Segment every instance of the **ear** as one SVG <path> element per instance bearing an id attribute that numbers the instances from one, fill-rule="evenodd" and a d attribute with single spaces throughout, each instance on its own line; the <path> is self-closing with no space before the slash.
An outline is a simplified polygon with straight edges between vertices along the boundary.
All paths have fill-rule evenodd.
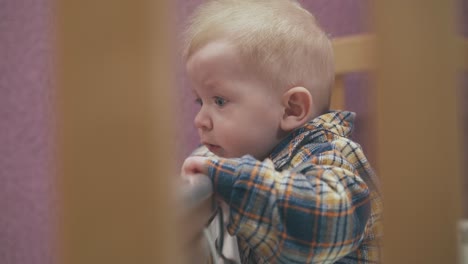
<path id="1" fill-rule="evenodd" d="M 282 104 L 284 108 L 284 111 L 280 126 L 282 130 L 286 131 L 290 131 L 305 124 L 305 123 L 309 121 L 309 117 L 311 112 L 313 103 L 313 99 L 310 93 L 306 88 L 302 87 L 293 87 L 284 93 L 282 97 Z"/>

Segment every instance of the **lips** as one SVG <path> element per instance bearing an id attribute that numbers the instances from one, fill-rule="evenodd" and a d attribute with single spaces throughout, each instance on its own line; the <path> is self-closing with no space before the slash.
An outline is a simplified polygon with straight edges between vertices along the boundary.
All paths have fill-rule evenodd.
<path id="1" fill-rule="evenodd" d="M 203 143 L 209 150 L 210 151 L 216 154 L 221 148 L 220 146 L 212 144 L 207 143 Z"/>

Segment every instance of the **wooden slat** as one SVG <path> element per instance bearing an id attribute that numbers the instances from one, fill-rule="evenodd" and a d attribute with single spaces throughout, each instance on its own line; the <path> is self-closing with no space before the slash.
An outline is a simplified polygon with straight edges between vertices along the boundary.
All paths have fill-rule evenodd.
<path id="1" fill-rule="evenodd" d="M 214 215 L 215 204 L 212 195 L 213 189 L 211 181 L 206 175 L 194 175 L 189 178 L 190 180 L 182 181 L 177 189 L 180 201 L 179 205 L 177 225 L 181 234 L 182 242 L 181 240 L 182 250 L 187 254 L 189 261 L 186 263 L 206 263 L 209 255 L 206 239 L 202 232 Z"/>
<path id="2" fill-rule="evenodd" d="M 353 72 L 368 71 L 375 68 L 374 48 L 375 42 L 375 37 L 371 35 L 356 35 L 356 36 L 337 38 L 332 40 L 335 56 L 336 75 L 340 75 Z"/>
<path id="3" fill-rule="evenodd" d="M 171 200 L 173 193 L 170 178 L 175 177 L 172 151 L 173 147 L 172 119 L 173 113 L 170 109 L 171 65 L 169 57 L 169 1 L 139 1 L 125 0 L 105 1 L 83 0 L 56 1 L 58 5 L 59 95 L 60 168 L 59 172 L 61 213 L 59 247 L 62 252 L 58 263 L 82 264 L 175 263 L 181 263 L 182 252 L 177 250 L 174 204 Z"/>
<path id="4" fill-rule="evenodd" d="M 401 0 L 375 1 L 377 39 L 378 63 L 376 107 L 371 113 L 376 113 L 378 145 L 379 173 L 383 180 L 384 198 L 384 228 L 385 238 L 383 250 L 384 263 L 412 264 L 417 263 L 433 264 L 448 263 L 452 264 L 457 263 L 457 222 L 460 216 L 460 148 L 459 139 L 457 85 L 457 43 L 454 31 L 454 1 Z"/>
<path id="5" fill-rule="evenodd" d="M 343 76 L 337 76 L 336 75 L 335 82 L 332 93 L 331 103 L 330 105 L 332 110 L 344 110 L 346 106 L 345 103 L 345 88 L 344 83 Z"/>
<path id="6" fill-rule="evenodd" d="M 375 36 L 370 34 L 364 34 L 337 38 L 332 40 L 335 56 L 336 75 L 341 75 L 349 73 L 374 70 L 376 66 L 375 63 Z M 460 61 L 462 70 L 468 70 L 468 39 L 464 38 L 459 38 L 459 48 L 461 52 Z"/>

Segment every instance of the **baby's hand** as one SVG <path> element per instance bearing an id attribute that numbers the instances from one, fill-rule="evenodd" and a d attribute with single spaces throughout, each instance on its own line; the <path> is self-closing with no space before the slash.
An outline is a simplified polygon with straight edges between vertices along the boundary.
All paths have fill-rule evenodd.
<path id="1" fill-rule="evenodd" d="M 186 178 L 194 174 L 201 174 L 208 175 L 208 167 L 207 162 L 208 158 L 204 157 L 196 156 L 191 156 L 193 157 L 188 157 L 184 162 L 182 166 L 182 170 L 181 173 L 183 178 Z"/>

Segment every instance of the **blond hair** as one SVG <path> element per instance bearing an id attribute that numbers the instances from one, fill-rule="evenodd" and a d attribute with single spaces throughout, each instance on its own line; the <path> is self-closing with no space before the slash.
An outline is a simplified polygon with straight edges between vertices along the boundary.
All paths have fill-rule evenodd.
<path id="1" fill-rule="evenodd" d="M 197 8 L 192 16 L 185 33 L 185 41 L 183 55 L 186 61 L 197 51 L 210 42 L 222 39 L 234 44 L 239 50 L 241 57 L 247 65 L 254 65 L 254 71 L 271 82 L 273 86 L 282 89 L 286 89 L 298 86 L 303 86 L 311 92 L 317 112 L 321 113 L 328 110 L 330 98 L 330 93 L 334 80 L 334 65 L 333 52 L 330 40 L 318 25 L 313 15 L 299 5 L 296 1 L 288 0 L 208 0 Z"/>

